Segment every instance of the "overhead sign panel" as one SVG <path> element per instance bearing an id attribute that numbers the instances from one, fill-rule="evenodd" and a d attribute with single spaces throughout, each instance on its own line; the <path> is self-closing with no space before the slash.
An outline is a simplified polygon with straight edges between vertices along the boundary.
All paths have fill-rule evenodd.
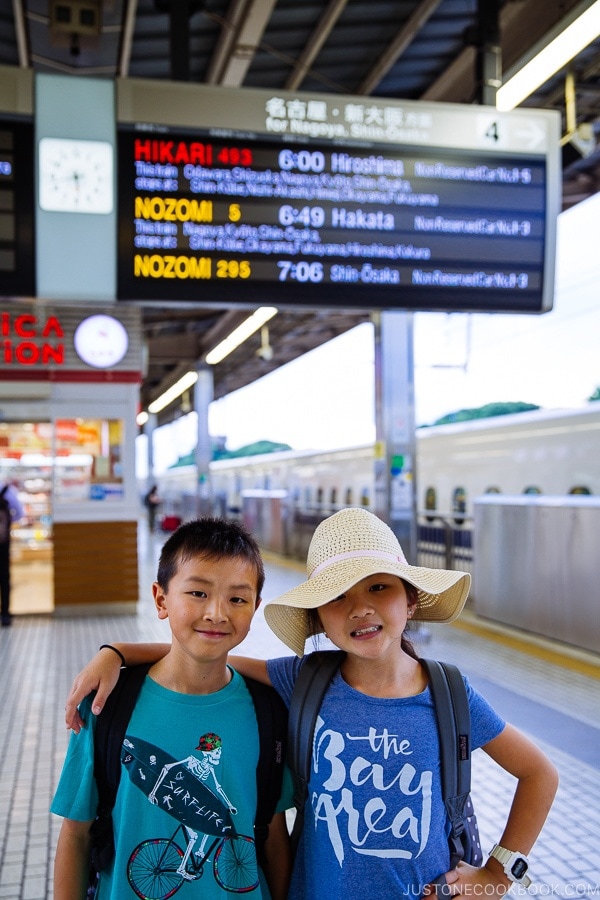
<path id="1" fill-rule="evenodd" d="M 33 224 L 33 209 L 34 205 L 33 124 L 32 119 L 4 114 L 0 116 L 0 296 L 33 296 L 35 292 Z"/>
<path id="2" fill-rule="evenodd" d="M 560 206 L 558 114 L 531 110 L 500 114 L 489 108 L 340 97 L 279 94 L 186 86 L 168 106 L 166 95 L 153 95 L 154 120 L 145 121 L 147 82 L 120 85 L 119 120 L 119 298 L 126 300 L 172 300 L 276 306 L 539 312 L 552 306 L 556 219 Z"/>

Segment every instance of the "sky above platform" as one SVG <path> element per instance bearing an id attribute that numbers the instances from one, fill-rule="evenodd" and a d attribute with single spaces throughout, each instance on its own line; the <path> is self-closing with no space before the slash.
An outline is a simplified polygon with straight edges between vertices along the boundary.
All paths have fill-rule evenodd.
<path id="1" fill-rule="evenodd" d="M 416 425 L 430 424 L 445 414 L 498 401 L 521 401 L 549 408 L 582 406 L 600 383 L 600 195 L 596 195 L 559 215 L 554 306 L 551 312 L 541 315 L 415 313 L 414 317 L 415 397 Z M 224 435 L 229 450 L 263 439 L 291 444 L 294 449 L 329 449 L 368 443 L 375 438 L 374 409 L 373 328 L 365 323 L 244 388 L 210 405 L 209 428 L 212 435 Z M 174 453 L 193 446 L 196 427 L 192 415 L 156 432 L 155 458 L 157 473 L 174 461 Z"/>

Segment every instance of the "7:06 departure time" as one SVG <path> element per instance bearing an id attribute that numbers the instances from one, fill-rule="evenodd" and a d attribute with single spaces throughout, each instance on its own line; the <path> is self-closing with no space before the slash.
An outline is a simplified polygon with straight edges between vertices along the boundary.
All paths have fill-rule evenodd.
<path id="1" fill-rule="evenodd" d="M 305 282 L 318 283 L 322 281 L 324 276 L 323 264 L 320 262 L 312 262 L 302 261 L 295 263 L 288 260 L 282 260 L 277 263 L 279 270 L 279 281 L 295 280 L 299 282 Z"/>

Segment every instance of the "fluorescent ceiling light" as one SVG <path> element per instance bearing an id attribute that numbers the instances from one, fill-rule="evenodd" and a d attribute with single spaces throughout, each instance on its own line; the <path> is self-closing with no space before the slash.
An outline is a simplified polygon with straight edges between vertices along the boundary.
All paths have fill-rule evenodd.
<path id="1" fill-rule="evenodd" d="M 180 396 L 198 380 L 198 373 L 193 371 L 189 371 L 178 380 L 175 384 L 162 394 L 148 406 L 148 411 L 153 414 L 159 412 Z"/>
<path id="2" fill-rule="evenodd" d="M 143 427 L 147 423 L 149 419 L 149 415 L 147 411 L 141 411 L 136 418 L 136 423 L 139 427 Z"/>
<path id="3" fill-rule="evenodd" d="M 600 35 L 600 0 L 596 0 L 566 27 L 562 28 L 535 56 L 519 69 L 498 89 L 496 97 L 496 108 L 501 111 L 509 111 L 516 107 L 535 90 L 561 69 L 581 51 Z"/>
<path id="4" fill-rule="evenodd" d="M 246 340 L 267 322 L 277 314 L 277 308 L 269 307 L 261 307 L 254 312 L 250 317 L 243 322 L 212 350 L 206 355 L 205 360 L 207 364 L 214 365 L 221 361 Z"/>

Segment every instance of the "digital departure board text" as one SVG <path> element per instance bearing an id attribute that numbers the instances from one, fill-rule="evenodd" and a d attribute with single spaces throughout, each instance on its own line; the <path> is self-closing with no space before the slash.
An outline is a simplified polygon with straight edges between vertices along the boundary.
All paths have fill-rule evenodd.
<path id="1" fill-rule="evenodd" d="M 345 146 L 316 142 L 305 145 L 281 138 L 244 138 L 163 131 L 159 134 L 123 127 L 119 133 L 119 298 L 127 300 L 181 300 L 286 306 L 442 310 L 540 311 L 542 307 L 547 212 L 546 163 L 543 156 L 388 146 Z"/>

